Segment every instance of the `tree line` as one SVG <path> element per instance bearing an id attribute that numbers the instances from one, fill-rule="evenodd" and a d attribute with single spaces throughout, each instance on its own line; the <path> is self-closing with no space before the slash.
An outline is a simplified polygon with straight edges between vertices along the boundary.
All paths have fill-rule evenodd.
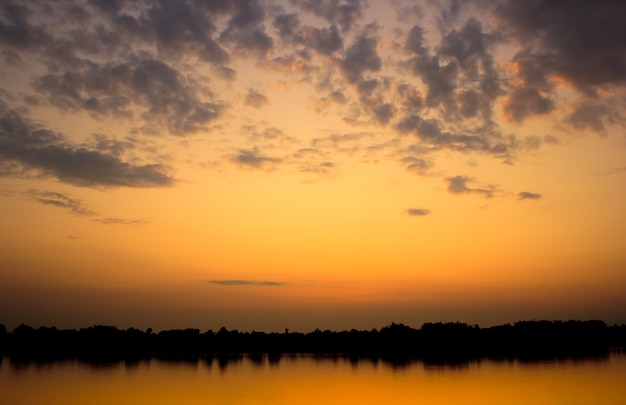
<path id="1" fill-rule="evenodd" d="M 215 332 L 211 330 L 187 329 L 166 330 L 155 333 L 150 328 L 144 331 L 135 328 L 119 329 L 113 326 L 97 325 L 80 329 L 58 329 L 54 327 L 35 328 L 22 324 L 10 332 L 0 323 L 0 350 L 16 360 L 49 360 L 73 358 L 97 361 L 159 357 L 185 358 L 205 355 L 309 353 L 316 354 L 341 354 L 382 357 L 393 360 L 418 358 L 429 361 L 458 361 L 484 357 L 534 359 L 607 355 L 612 348 L 626 348 L 626 325 L 607 326 L 602 320 L 560 321 L 533 320 L 484 328 L 459 322 L 441 323 L 424 323 L 419 330 L 396 322 L 379 329 L 340 331 L 318 330 L 306 333 L 284 331 L 284 333 L 244 332 L 222 328 Z"/>

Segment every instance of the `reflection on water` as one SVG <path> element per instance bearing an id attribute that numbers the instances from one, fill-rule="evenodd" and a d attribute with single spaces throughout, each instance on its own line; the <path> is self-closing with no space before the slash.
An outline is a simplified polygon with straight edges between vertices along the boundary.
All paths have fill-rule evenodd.
<path id="1" fill-rule="evenodd" d="M 162 358 L 104 363 L 88 363 L 75 360 L 37 363 L 18 363 L 6 357 L 0 364 L 0 403 L 15 404 L 132 404 L 141 403 L 164 404 L 329 404 L 374 403 L 397 404 L 434 403 L 457 404 L 558 404 L 623 404 L 626 397 L 626 353 L 614 352 L 605 357 L 544 361 L 522 361 L 510 359 L 473 361 L 457 363 L 431 363 L 420 361 L 391 362 L 375 357 L 291 355 L 238 355 L 176 359 Z"/>

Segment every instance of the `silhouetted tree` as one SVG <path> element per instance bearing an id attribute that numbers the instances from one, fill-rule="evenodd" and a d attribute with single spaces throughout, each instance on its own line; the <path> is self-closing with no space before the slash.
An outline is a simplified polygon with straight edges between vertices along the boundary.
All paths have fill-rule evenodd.
<path id="1" fill-rule="evenodd" d="M 354 329 L 337 332 L 317 329 L 306 334 L 291 331 L 287 333 L 242 332 L 220 328 L 217 333 L 209 330 L 201 334 L 198 329 L 168 330 L 157 333 L 131 328 L 120 330 L 112 326 L 96 325 L 78 330 L 58 330 L 54 327 L 42 327 L 35 329 L 22 323 L 10 333 L 0 324 L 0 347 L 21 359 L 48 359 L 73 357 L 102 362 L 125 360 L 132 362 L 154 355 L 164 358 L 172 358 L 196 361 L 203 355 L 209 362 L 216 354 L 220 365 L 234 354 L 250 353 L 258 357 L 265 353 L 278 360 L 281 353 L 312 353 L 344 356 L 355 362 L 366 358 L 376 362 L 380 357 L 399 366 L 417 357 L 430 362 L 461 362 L 485 356 L 500 358 L 535 358 L 598 355 L 606 355 L 610 346 L 626 347 L 626 325 L 609 327 L 602 321 L 573 321 L 523 321 L 481 329 L 478 325 L 470 325 L 458 322 L 440 323 L 426 323 L 418 330 L 400 323 L 393 323 L 378 330 L 362 331 Z"/>

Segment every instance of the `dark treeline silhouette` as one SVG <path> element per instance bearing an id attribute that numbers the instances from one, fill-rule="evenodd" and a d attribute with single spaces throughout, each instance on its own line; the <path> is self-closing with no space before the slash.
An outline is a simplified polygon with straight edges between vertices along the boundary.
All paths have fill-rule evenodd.
<path id="1" fill-rule="evenodd" d="M 484 358 L 511 359 L 529 359 L 572 358 L 590 356 L 606 356 L 611 348 L 626 348 L 626 325 L 607 326 L 603 321 L 536 321 L 532 320 L 485 328 L 464 323 L 425 323 L 419 330 L 395 322 L 378 330 L 364 331 L 354 330 L 337 332 L 316 330 L 307 334 L 296 332 L 275 333 L 230 331 L 223 327 L 217 333 L 211 330 L 201 333 L 199 329 L 167 330 L 154 334 L 151 328 L 144 331 L 133 328 L 122 330 L 112 326 L 95 325 L 87 328 L 66 330 L 49 327 L 35 328 L 22 324 L 10 332 L 0 323 L 0 350 L 15 361 L 41 361 L 73 358 L 94 361 L 138 360 L 149 358 L 196 359 L 200 356 L 214 355 L 223 356 L 241 353 L 278 355 L 286 353 L 341 354 L 352 356 L 380 358 L 396 361 L 415 359 L 434 362 L 461 361 Z"/>

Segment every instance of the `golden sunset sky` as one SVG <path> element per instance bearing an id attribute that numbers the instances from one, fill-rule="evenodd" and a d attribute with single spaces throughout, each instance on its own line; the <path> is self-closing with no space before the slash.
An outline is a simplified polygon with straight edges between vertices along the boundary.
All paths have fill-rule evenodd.
<path id="1" fill-rule="evenodd" d="M 336 0 L 272 1 L 68 0 L 55 2 L 6 0 L 0 6 L 0 319 L 10 330 L 21 323 L 72 328 L 101 324 L 130 327 L 261 330 L 368 329 L 398 321 L 418 328 L 423 322 L 460 321 L 486 326 L 526 319 L 601 319 L 609 323 L 626 323 L 626 4 L 622 1 L 384 1 Z"/>

